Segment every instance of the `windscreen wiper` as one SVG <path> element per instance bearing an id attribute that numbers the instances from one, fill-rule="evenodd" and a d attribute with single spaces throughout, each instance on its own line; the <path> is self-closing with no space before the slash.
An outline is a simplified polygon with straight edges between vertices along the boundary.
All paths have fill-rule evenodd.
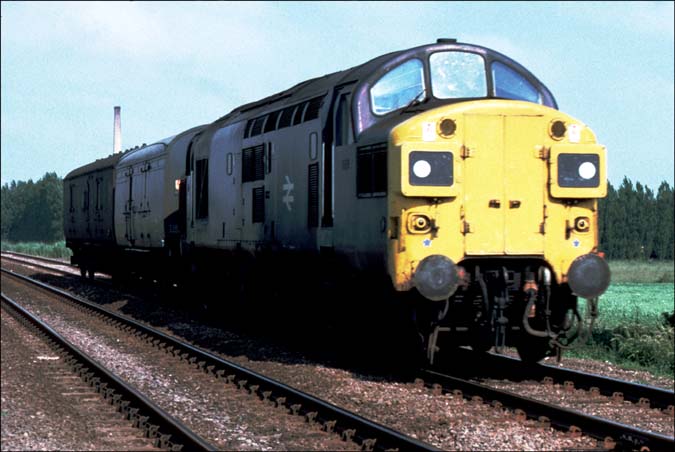
<path id="1" fill-rule="evenodd" d="M 412 110 L 408 111 L 408 109 L 426 102 L 430 99 L 426 96 L 426 89 L 423 89 L 420 93 L 413 98 L 408 105 L 401 110 L 400 114 L 415 112 L 419 110 Z M 422 100 L 418 99 L 422 96 L 423 96 Z"/>

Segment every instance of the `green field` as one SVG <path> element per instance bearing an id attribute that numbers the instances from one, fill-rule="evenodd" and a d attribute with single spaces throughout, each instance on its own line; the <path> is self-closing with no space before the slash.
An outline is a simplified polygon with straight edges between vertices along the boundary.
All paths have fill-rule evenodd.
<path id="1" fill-rule="evenodd" d="M 650 284 L 630 283 L 611 284 L 606 293 L 601 296 L 599 305 L 600 315 L 596 324 L 600 328 L 609 328 L 627 324 L 644 323 L 660 323 L 664 312 L 672 313 L 674 309 L 675 286 L 671 283 L 654 283 Z"/>
<path id="2" fill-rule="evenodd" d="M 609 264 L 611 272 L 611 279 L 613 283 L 666 283 L 675 281 L 674 272 L 675 269 L 673 261 L 637 261 L 615 260 L 610 260 Z"/>
<path id="3" fill-rule="evenodd" d="M 604 360 L 629 368 L 646 370 L 659 375 L 673 376 L 675 357 L 675 351 L 672 318 L 675 306 L 675 287 L 673 283 L 613 283 L 600 299 L 599 306 L 599 315 L 595 323 L 592 336 L 587 344 L 575 350 L 570 351 L 569 356 L 583 357 Z"/>

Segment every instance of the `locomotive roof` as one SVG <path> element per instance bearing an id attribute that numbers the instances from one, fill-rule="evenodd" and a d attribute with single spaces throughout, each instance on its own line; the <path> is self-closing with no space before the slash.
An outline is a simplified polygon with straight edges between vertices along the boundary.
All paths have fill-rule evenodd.
<path id="1" fill-rule="evenodd" d="M 478 53 L 484 56 L 488 55 L 493 58 L 506 61 L 511 65 L 518 68 L 538 82 L 541 86 L 546 87 L 537 78 L 521 65 L 508 57 L 496 51 L 477 45 L 457 42 L 453 39 L 439 39 L 436 43 L 423 45 L 403 50 L 391 52 L 377 57 L 367 62 L 349 69 L 328 74 L 301 82 L 290 88 L 259 100 L 239 106 L 226 115 L 213 122 L 216 123 L 226 123 L 253 118 L 272 110 L 279 109 L 328 92 L 332 87 L 360 82 L 375 74 L 382 75 L 400 63 L 415 56 L 419 57 L 423 53 L 428 55 L 434 52 L 445 50 L 468 51 Z M 556 105 L 553 97 L 549 92 L 551 104 Z"/>
<path id="2" fill-rule="evenodd" d="M 324 94 L 332 87 L 358 81 L 388 60 L 404 51 L 398 51 L 379 56 L 368 62 L 348 69 L 328 74 L 301 82 L 288 89 L 256 101 L 245 104 L 236 108 L 226 115 L 220 118 L 216 122 L 247 119 L 258 115 L 269 107 L 275 109 L 283 107 L 317 95 Z"/>

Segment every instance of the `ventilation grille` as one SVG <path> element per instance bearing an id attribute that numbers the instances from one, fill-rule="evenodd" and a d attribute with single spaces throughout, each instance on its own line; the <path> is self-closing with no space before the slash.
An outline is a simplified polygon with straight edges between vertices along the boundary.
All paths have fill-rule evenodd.
<path id="1" fill-rule="evenodd" d="M 254 147 L 248 148 L 242 150 L 242 182 L 249 182 L 264 179 L 264 144 L 262 144 Z"/>
<path id="2" fill-rule="evenodd" d="M 310 100 L 304 115 L 304 121 L 307 121 L 315 119 L 319 117 L 319 112 L 323 103 L 323 96 L 321 97 L 317 97 Z"/>
<path id="3" fill-rule="evenodd" d="M 261 223 L 265 221 L 265 207 L 264 202 L 265 196 L 264 191 L 264 187 L 257 187 L 252 190 L 252 223 Z"/>
<path id="4" fill-rule="evenodd" d="M 309 165 L 308 172 L 308 227 L 318 227 L 319 209 L 319 162 Z"/>

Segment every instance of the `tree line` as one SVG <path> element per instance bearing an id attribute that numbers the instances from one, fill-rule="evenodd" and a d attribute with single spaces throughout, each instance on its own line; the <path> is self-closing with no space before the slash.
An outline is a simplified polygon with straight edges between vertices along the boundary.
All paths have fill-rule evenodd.
<path id="1" fill-rule="evenodd" d="M 0 225 L 1 237 L 2 241 L 21 242 L 55 242 L 64 239 L 63 230 L 63 180 L 53 172 L 49 172 L 36 182 L 31 180 L 7 183 L 1 187 L 1 216 Z"/>
<path id="2" fill-rule="evenodd" d="M 607 197 L 599 201 L 599 219 L 600 249 L 611 259 L 649 259 L 672 260 L 674 252 L 674 232 L 675 224 L 673 208 L 673 187 L 663 181 L 656 192 L 638 182 L 634 184 L 626 176 L 618 189 L 608 183 Z M 35 183 L 31 180 L 7 183 L 1 187 L 1 240 L 16 242 L 27 241 L 52 242 L 63 240 L 63 180 L 55 173 L 47 173 Z"/>
<path id="3" fill-rule="evenodd" d="M 675 227 L 674 212 L 673 187 L 664 181 L 660 185 L 656 194 L 648 187 L 638 182 L 634 184 L 626 176 L 617 190 L 608 182 L 606 198 L 599 200 L 599 220 L 600 248 L 611 259 L 648 259 L 673 260 Z"/>

